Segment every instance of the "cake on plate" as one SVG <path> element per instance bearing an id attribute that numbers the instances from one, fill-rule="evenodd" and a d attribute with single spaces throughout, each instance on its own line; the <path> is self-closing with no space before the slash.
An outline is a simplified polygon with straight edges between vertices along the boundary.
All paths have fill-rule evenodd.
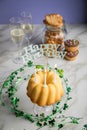
<path id="1" fill-rule="evenodd" d="M 43 70 L 41 71 L 37 71 L 36 74 L 32 74 L 29 80 L 27 87 L 27 95 L 31 100 L 34 103 L 40 106 L 48 106 L 53 104 L 61 100 L 61 99 L 64 94 L 64 89 L 60 78 L 58 74 L 54 73 L 54 71 L 50 70 L 52 71 L 45 70 L 47 71 Z M 46 83 L 44 87 L 44 76 L 46 73 Z"/>

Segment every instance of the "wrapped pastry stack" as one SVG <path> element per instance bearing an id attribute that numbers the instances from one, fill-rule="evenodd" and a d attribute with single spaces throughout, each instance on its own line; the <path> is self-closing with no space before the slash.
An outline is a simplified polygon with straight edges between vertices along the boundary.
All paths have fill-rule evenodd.
<path id="1" fill-rule="evenodd" d="M 66 60 L 72 61 L 76 59 L 78 55 L 79 51 L 78 50 L 79 41 L 74 39 L 69 39 L 64 42 L 66 54 L 65 57 Z"/>
<path id="2" fill-rule="evenodd" d="M 44 38 L 44 43 L 49 44 L 62 44 L 63 42 L 64 35 L 63 28 L 64 24 L 63 21 L 63 17 L 61 15 L 57 14 L 47 14 L 45 17 L 45 19 L 43 21 L 46 27 Z"/>

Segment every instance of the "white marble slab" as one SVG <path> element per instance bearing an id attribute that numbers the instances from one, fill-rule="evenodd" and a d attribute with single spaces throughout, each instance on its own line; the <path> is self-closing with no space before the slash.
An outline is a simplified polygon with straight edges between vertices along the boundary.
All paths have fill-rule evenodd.
<path id="1" fill-rule="evenodd" d="M 68 116 L 72 116 L 83 117 L 83 118 L 78 125 L 74 125 L 70 124 L 63 128 L 62 130 L 82 130 L 82 126 L 85 124 L 87 124 L 87 25 L 83 25 L 79 24 L 80 25 L 67 25 L 68 35 L 67 33 L 66 39 L 71 38 L 78 39 L 80 43 L 79 48 L 79 53 L 78 58 L 74 61 L 70 61 L 55 59 L 50 59 L 48 60 L 51 66 L 54 66 L 54 63 L 57 63 L 59 68 L 65 69 L 64 70 L 65 74 L 69 80 L 69 82 L 72 88 L 72 92 L 71 93 L 72 99 L 70 102 L 70 108 L 67 110 L 66 110 L 64 114 L 65 114 Z M 0 25 L 0 83 L 2 83 L 5 78 L 14 70 L 15 70 L 20 66 L 13 63 L 12 60 L 14 58 L 16 47 L 11 41 L 10 38 L 9 29 L 8 25 Z M 15 117 L 15 115 L 5 108 L 1 106 L 0 107 L 0 130 L 36 130 L 36 125 L 29 122 L 23 119 Z M 31 41 L 36 42 L 36 40 L 40 42 L 40 40 L 41 42 L 39 30 L 36 36 L 31 39 L 33 40 Z M 47 130 L 49 129 L 46 127 L 44 128 L 42 128 L 42 130 L 46 129 Z M 57 130 L 57 128 L 52 128 L 52 130 Z M 40 37 L 37 38 L 37 35 L 38 36 Z M 38 28 L 41 29 L 41 28 L 42 27 Z"/>

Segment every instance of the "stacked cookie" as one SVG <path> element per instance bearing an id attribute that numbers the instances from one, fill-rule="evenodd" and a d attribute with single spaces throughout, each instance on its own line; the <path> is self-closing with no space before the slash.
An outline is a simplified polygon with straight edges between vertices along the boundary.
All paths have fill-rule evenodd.
<path id="1" fill-rule="evenodd" d="M 45 17 L 44 21 L 43 22 L 48 25 L 56 27 L 62 27 L 63 25 L 63 17 L 59 14 L 47 14 Z"/>
<path id="2" fill-rule="evenodd" d="M 45 17 L 45 19 L 43 21 L 45 25 L 46 28 L 44 38 L 44 43 L 49 44 L 62 44 L 63 43 L 64 33 L 62 29 L 63 25 L 63 17 L 61 15 L 57 14 L 47 14 Z"/>
<path id="3" fill-rule="evenodd" d="M 66 52 L 65 59 L 68 60 L 72 61 L 76 59 L 79 52 L 78 49 L 79 41 L 74 39 L 69 39 L 65 41 L 64 40 L 65 50 Z"/>

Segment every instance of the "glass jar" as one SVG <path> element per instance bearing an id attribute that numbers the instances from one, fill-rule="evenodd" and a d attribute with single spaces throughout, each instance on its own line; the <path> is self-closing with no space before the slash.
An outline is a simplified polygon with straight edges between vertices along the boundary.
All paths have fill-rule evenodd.
<path id="1" fill-rule="evenodd" d="M 57 44 L 62 45 L 64 41 L 65 35 L 65 29 L 66 31 L 65 24 L 63 27 L 59 27 L 48 25 L 45 24 L 44 32 L 43 35 L 42 42 L 45 44 Z"/>

